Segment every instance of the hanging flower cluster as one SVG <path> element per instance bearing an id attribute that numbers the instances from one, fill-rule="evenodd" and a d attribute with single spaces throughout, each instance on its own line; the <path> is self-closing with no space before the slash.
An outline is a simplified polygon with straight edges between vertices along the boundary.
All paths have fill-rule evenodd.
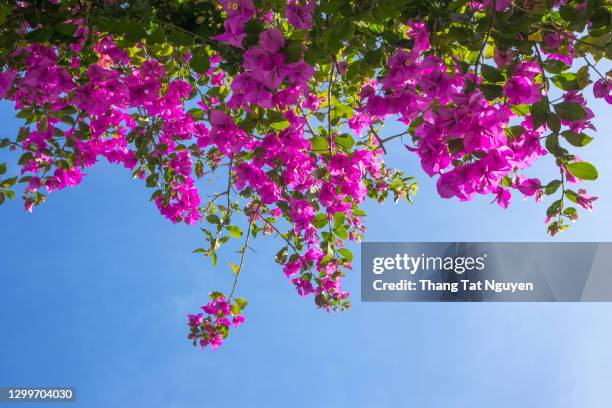
<path id="1" fill-rule="evenodd" d="M 210 345 L 212 349 L 218 348 L 229 334 L 230 326 L 236 328 L 245 323 L 246 318 L 239 313 L 247 304 L 246 300 L 239 298 L 235 299 L 233 304 L 224 298 L 222 294 L 213 292 L 210 296 L 212 300 L 201 308 L 206 314 L 206 318 L 201 312 L 195 315 L 188 315 L 188 325 L 190 329 L 189 339 L 193 340 L 193 346 L 198 344 L 203 348 Z"/>
<path id="2" fill-rule="evenodd" d="M 581 148 L 593 139 L 584 132 L 596 130 L 582 91 L 591 84 L 591 71 L 600 77 L 593 83 L 593 96 L 612 102 L 612 82 L 588 58 L 603 59 L 610 10 L 597 2 L 563 1 L 559 2 L 455 1 L 451 7 L 442 1 L 416 7 L 406 0 L 372 2 L 289 0 L 280 7 L 273 1 L 232 0 L 198 3 L 144 1 L 145 6 L 109 1 L 91 5 L 69 0 L 20 2 L 6 13 L 0 48 L 0 98 L 12 101 L 25 124 L 14 138 L 0 139 L 0 146 L 20 151 L 19 175 L 0 181 L 0 203 L 14 195 L 13 186 L 22 182 L 25 207 L 30 211 L 52 192 L 81 184 L 90 168 L 101 160 L 122 165 L 154 191 L 150 199 L 171 222 L 201 225 L 206 245 L 195 250 L 217 262 L 218 249 L 232 239 L 242 239 L 239 264 L 229 263 L 235 279 L 230 296 L 215 291 L 201 313 L 189 316 L 190 339 L 196 345 L 218 347 L 232 328 L 244 323 L 245 300 L 233 297 L 251 239 L 272 234 L 284 242 L 275 258 L 299 296 L 311 296 L 319 308 L 339 311 L 351 307 L 341 280 L 352 267 L 353 253 L 344 244 L 363 239 L 365 213 L 359 207 L 368 197 L 381 203 L 389 197 L 412 200 L 417 183 L 400 170 L 388 168 L 382 159 L 397 138 L 399 151 L 417 155 L 426 174 L 436 178 L 439 196 L 463 201 L 487 194 L 504 209 L 510 205 L 513 190 L 538 202 L 560 190 L 561 196 L 548 207 L 546 218 L 552 236 L 579 218 L 574 204 L 590 211 L 596 199 L 582 187 L 574 192 L 569 185 L 597 178 L 596 167 L 568 151 L 567 145 Z M 529 174 L 533 162 L 547 156 L 559 169 L 559 177 L 546 183 Z M 394 136 L 384 135 L 384 125 L 395 119 L 407 130 Z M 582 59 L 587 64 L 573 73 L 570 68 Z M 209 187 L 201 188 L 197 179 L 211 179 Z"/>

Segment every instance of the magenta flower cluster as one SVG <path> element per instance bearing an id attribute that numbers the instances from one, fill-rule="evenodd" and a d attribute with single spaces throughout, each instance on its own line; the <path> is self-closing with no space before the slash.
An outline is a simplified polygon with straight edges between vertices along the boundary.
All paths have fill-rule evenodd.
<path id="1" fill-rule="evenodd" d="M 213 350 L 219 347 L 228 335 L 231 327 L 236 328 L 246 322 L 246 318 L 240 314 L 241 309 L 246 306 L 246 302 L 242 299 L 237 299 L 232 303 L 220 294 L 212 292 L 211 297 L 211 301 L 200 309 L 207 315 L 205 318 L 203 313 L 199 313 L 194 315 L 188 315 L 188 324 L 190 331 L 188 338 L 193 341 L 194 346 L 198 344 L 203 348 L 210 345 Z"/>
<path id="2" fill-rule="evenodd" d="M 306 61 L 306 40 L 295 50 L 294 34 L 300 30 L 306 39 L 315 21 L 316 0 L 288 0 L 282 13 L 258 9 L 251 0 L 218 0 L 224 17 L 222 33 L 212 38 L 242 56 L 238 71 L 229 75 L 220 54 L 210 54 L 210 66 L 199 72 L 173 70 L 150 50 L 146 41 L 126 50 L 118 38 L 89 31 L 83 19 L 69 22 L 78 26 L 69 50 L 36 43 L 17 48 L 12 57 L 22 65 L 4 67 L 0 73 L 0 98 L 9 99 L 30 118 L 13 147 L 25 151 L 20 161 L 22 179 L 27 185 L 24 196 L 27 211 L 44 200 L 44 193 L 76 186 L 101 158 L 129 169 L 155 191 L 151 198 L 163 216 L 175 223 L 197 224 L 206 220 L 218 227 L 216 236 L 206 229 L 213 250 L 226 238 L 219 235 L 226 229 L 239 238 L 243 232 L 229 223 L 232 213 L 244 211 L 250 223 L 242 253 L 248 249 L 248 237 L 261 233 L 279 235 L 287 245 L 276 255 L 288 280 L 300 296 L 311 296 L 324 311 L 349 308 L 348 293 L 341 284 L 347 270 L 352 269 L 352 256 L 343 243 L 360 240 L 364 231 L 362 204 L 368 196 L 382 201 L 390 191 L 406 196 L 399 186 L 408 179 L 384 164 L 385 141 L 377 133 L 383 123 L 395 119 L 407 127 L 412 138 L 402 144 L 419 158 L 424 173 L 436 178 L 439 196 L 466 201 L 485 194 L 504 209 L 510 205 L 513 190 L 539 201 L 552 187 L 527 174 L 534 161 L 550 153 L 543 142 L 552 126 L 564 127 L 572 137 L 581 137 L 584 130 L 593 130 L 593 114 L 579 90 L 564 91 L 559 100 L 580 110 L 585 115 L 563 115 L 557 124 L 539 118 L 529 108 L 544 103 L 549 110 L 550 87 L 542 64 L 573 64 L 576 39 L 571 34 L 553 32 L 544 34 L 539 58 L 520 58 L 514 50 L 493 49 L 485 66 L 465 67 L 459 59 L 444 58 L 433 52 L 432 39 L 426 22 L 415 20 L 405 23 L 405 36 L 411 47 L 399 48 L 388 57 L 385 67 L 367 82 L 357 84 L 358 97 L 349 101 L 334 95 L 333 78 L 348 77 L 347 62 L 334 55 L 324 80 L 315 76 L 315 68 Z M 233 328 L 243 324 L 245 301 L 232 295 L 215 292 L 199 314 L 189 315 L 190 340 L 202 347 L 218 348 Z M 206 206 L 195 180 L 223 166 L 228 166 L 227 202 L 220 206 L 223 221 L 212 210 L 219 193 Z M 477 13 L 493 9 L 500 13 L 510 10 L 512 1 L 472 1 L 471 6 Z M 605 77 L 594 82 L 593 95 L 612 103 L 612 83 Z M 575 193 L 567 192 L 578 206 L 592 211 L 594 198 L 581 188 Z M 560 166 L 562 182 L 578 183 L 571 166 L 580 167 L 581 159 L 573 156 L 570 164 Z M 183 49 L 172 55 L 188 68 L 199 56 Z M 486 92 L 487 68 L 496 78 L 493 97 Z M 346 107 L 332 125 L 332 103 Z M 95 60 L 80 59 L 84 47 L 92 47 Z M 249 37 L 249 23 L 258 22 L 263 29 Z M 276 113 L 274 126 L 262 126 L 270 111 Z M 551 208 L 546 222 L 561 216 L 562 209 Z M 243 202 L 242 209 L 230 200 L 232 193 Z M 232 266 L 237 279 L 243 264 Z M 567 211 L 566 216 L 575 222 L 578 214 Z M 195 108 L 185 106 L 199 95 Z"/>
<path id="3" fill-rule="evenodd" d="M 482 81 L 483 77 L 475 77 L 473 72 L 462 75 L 458 65 L 449 66 L 439 57 L 425 52 L 430 48 L 426 26 L 419 22 L 409 24 L 408 36 L 416 41 L 411 51 L 400 50 L 387 60 L 388 72 L 380 82 L 373 81 L 363 87 L 360 95 L 363 107 L 348 125 L 358 134 L 373 123 L 396 117 L 405 125 L 416 124 L 414 145 L 406 145 L 407 149 L 416 153 L 420 158 L 423 169 L 431 176 L 438 176 L 437 186 L 439 194 L 444 198 L 455 197 L 463 201 L 470 200 L 477 194 L 491 194 L 501 207 L 508 208 L 512 195 L 508 189 L 516 189 L 525 197 L 541 198 L 543 186 L 539 179 L 524 176 L 519 173 L 529 168 L 534 161 L 547 153 L 541 142 L 546 126 L 545 122 L 536 128 L 529 115 L 516 114 L 510 105 L 525 104 L 529 105 L 541 101 L 546 92 L 540 65 L 537 61 L 522 61 L 515 64 L 512 73 L 503 86 L 504 101 L 492 104 L 474 84 Z M 561 120 L 575 134 L 594 127 L 589 120 L 594 116 L 587 106 L 585 99 L 574 90 L 563 95 L 563 100 L 579 103 L 588 114 L 579 120 Z M 501 69 L 512 62 L 510 55 L 497 52 L 495 61 Z M 522 130 L 520 135 L 507 135 L 507 129 L 513 121 L 519 124 Z M 602 84 L 596 85 L 595 97 L 603 97 Z M 573 182 L 577 180 L 567 171 L 565 176 Z M 581 201 L 577 203 L 587 209 Z"/>

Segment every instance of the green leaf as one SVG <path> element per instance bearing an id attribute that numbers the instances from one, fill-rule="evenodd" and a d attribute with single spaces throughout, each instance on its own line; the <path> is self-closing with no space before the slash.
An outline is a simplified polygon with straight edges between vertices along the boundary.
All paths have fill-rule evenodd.
<path id="1" fill-rule="evenodd" d="M 344 240 L 348 239 L 348 230 L 343 226 L 338 226 L 333 229 L 333 231 L 340 239 Z"/>
<path id="2" fill-rule="evenodd" d="M 26 39 L 31 42 L 45 42 L 49 40 L 53 34 L 53 29 L 49 26 L 43 26 L 45 27 L 32 31 L 28 32 L 25 36 Z"/>
<path id="3" fill-rule="evenodd" d="M 480 83 L 479 88 L 485 97 L 486 99 L 490 101 L 500 97 L 503 96 L 503 89 L 500 85 L 492 84 L 481 84 Z"/>
<path id="4" fill-rule="evenodd" d="M 204 48 L 200 48 L 195 50 L 194 51 L 190 63 L 191 66 L 194 71 L 202 75 L 206 73 L 210 67 L 210 60 L 208 54 Z"/>
<path id="5" fill-rule="evenodd" d="M 284 264 L 287 260 L 288 254 L 288 247 L 286 246 L 277 252 L 275 259 L 276 263 L 280 264 Z"/>
<path id="6" fill-rule="evenodd" d="M 214 291 L 209 293 L 209 297 L 213 300 L 216 300 L 221 297 L 225 297 L 225 295 L 221 292 L 217 291 Z"/>
<path id="7" fill-rule="evenodd" d="M 338 227 L 344 225 L 344 224 L 346 220 L 346 214 L 341 212 L 336 212 L 338 213 L 334 213 L 333 217 L 334 221 L 334 227 Z"/>
<path id="8" fill-rule="evenodd" d="M 274 122 L 270 124 L 271 127 L 275 129 L 280 131 L 284 130 L 290 126 L 290 123 L 286 120 L 282 120 L 280 121 Z"/>
<path id="9" fill-rule="evenodd" d="M 609 9 L 602 5 L 603 6 L 596 8 L 590 18 L 591 23 L 592 25 L 591 29 L 601 28 L 605 28 L 609 29 L 611 22 L 611 13 Z M 601 4 L 605 4 L 605 2 L 601 2 Z"/>
<path id="10" fill-rule="evenodd" d="M 548 135 L 545 142 L 545 146 L 548 151 L 555 156 L 559 156 L 561 152 L 561 148 L 559 144 L 558 136 L 554 134 L 549 134 L 551 135 Z"/>
<path id="11" fill-rule="evenodd" d="M 563 132 L 562 131 L 562 136 L 572 145 L 577 147 L 581 147 L 585 146 L 591 142 L 593 138 L 583 133 L 576 133 L 568 130 Z"/>
<path id="12" fill-rule="evenodd" d="M 546 195 L 551 195 L 555 193 L 561 185 L 562 184 L 560 180 L 554 180 L 552 181 L 546 185 L 544 191 Z"/>
<path id="13" fill-rule="evenodd" d="M 550 130 L 556 134 L 560 132 L 561 127 L 561 123 L 558 115 L 551 112 L 549 112 L 547 120 L 547 124 Z"/>
<path id="14" fill-rule="evenodd" d="M 367 216 L 367 213 L 364 211 L 358 208 L 357 208 L 353 210 L 352 213 L 355 216 Z"/>
<path id="15" fill-rule="evenodd" d="M 30 161 L 33 157 L 33 156 L 31 152 L 27 152 L 23 154 L 22 154 L 18 162 L 19 165 L 24 165 Z"/>
<path id="16" fill-rule="evenodd" d="M 564 215 L 571 216 L 576 214 L 577 212 L 576 208 L 572 207 L 567 207 L 563 212 Z"/>
<path id="17" fill-rule="evenodd" d="M 561 211 L 563 202 L 562 200 L 557 200 L 551 204 L 548 209 L 546 213 L 548 217 L 551 217 L 556 215 Z"/>
<path id="18" fill-rule="evenodd" d="M 382 48 L 379 48 L 371 50 L 364 55 L 364 61 L 371 66 L 376 67 L 378 67 L 383 56 L 383 50 Z"/>
<path id="19" fill-rule="evenodd" d="M 176 29 L 172 29 L 169 34 L 168 39 L 175 44 L 181 46 L 187 46 L 191 45 L 193 41 L 192 37 L 188 34 L 182 31 Z M 145 36 L 144 35 L 140 35 L 139 39 Z M 129 33 L 127 35 L 133 35 L 135 34 Z"/>
<path id="20" fill-rule="evenodd" d="M 283 50 L 286 57 L 285 61 L 289 64 L 297 62 L 301 58 L 302 52 L 302 40 L 288 40 Z"/>
<path id="21" fill-rule="evenodd" d="M 237 276 L 238 275 L 240 271 L 240 267 L 237 265 L 233 263 L 229 263 L 230 266 L 232 270 L 233 274 Z"/>
<path id="22" fill-rule="evenodd" d="M 354 139 L 351 135 L 347 134 L 341 134 L 336 138 L 336 142 L 341 148 L 344 152 L 350 152 L 355 143 Z"/>
<path id="23" fill-rule="evenodd" d="M 146 186 L 150 188 L 156 187 L 158 185 L 157 176 L 158 175 L 152 174 L 146 178 Z"/>
<path id="24" fill-rule="evenodd" d="M 324 51 L 319 47 L 315 44 L 310 45 L 306 51 L 303 59 L 311 65 L 315 65 L 324 59 L 326 55 Z"/>
<path id="25" fill-rule="evenodd" d="M 583 180 L 596 180 L 598 177 L 598 172 L 595 166 L 590 163 L 586 162 L 575 162 L 567 165 L 568 171 L 577 178 Z"/>
<path id="26" fill-rule="evenodd" d="M 217 215 L 213 214 L 211 214 L 206 217 L 206 218 L 209 223 L 214 224 L 220 224 L 220 219 Z"/>
<path id="27" fill-rule="evenodd" d="M 245 309 L 248 304 L 247 300 L 244 298 L 234 298 L 234 303 L 231 308 L 233 315 L 237 315 L 241 314 L 242 310 Z"/>
<path id="28" fill-rule="evenodd" d="M 587 87 L 592 82 L 590 79 L 589 67 L 587 66 L 583 66 L 578 70 L 576 74 L 576 78 L 577 84 L 579 89 L 583 89 Z"/>
<path id="29" fill-rule="evenodd" d="M 543 66 L 546 71 L 553 74 L 558 74 L 570 68 L 569 66 L 558 60 L 554 60 L 550 59 L 543 62 Z"/>
<path id="30" fill-rule="evenodd" d="M 547 121 L 549 109 L 548 106 L 548 102 L 544 97 L 542 100 L 530 106 L 530 110 L 532 122 L 535 129 L 536 129 L 543 125 Z"/>
<path id="31" fill-rule="evenodd" d="M 236 238 L 240 238 L 243 234 L 242 230 L 240 227 L 231 225 L 226 228 L 232 237 Z"/>
<path id="32" fill-rule="evenodd" d="M 202 120 L 204 117 L 205 116 L 205 112 L 200 108 L 193 108 L 188 111 L 189 115 L 195 120 Z"/>
<path id="33" fill-rule="evenodd" d="M 135 42 L 141 40 L 146 37 L 146 32 L 143 26 L 137 22 L 129 20 L 125 20 L 123 24 L 122 30 L 127 40 Z"/>
<path id="34" fill-rule="evenodd" d="M 311 144 L 311 150 L 317 153 L 323 153 L 328 151 L 329 150 L 329 146 L 328 141 L 324 138 L 319 136 L 315 136 L 309 140 Z"/>
<path id="35" fill-rule="evenodd" d="M 55 31 L 67 37 L 73 37 L 78 27 L 76 24 L 60 23 L 59 23 L 54 26 L 54 31 Z"/>
<path id="36" fill-rule="evenodd" d="M 513 140 L 519 137 L 525 133 L 525 129 L 521 126 L 519 125 L 515 125 L 517 126 L 512 126 L 505 128 L 505 132 L 507 136 L 508 137 Z"/>
<path id="37" fill-rule="evenodd" d="M 514 105 L 510 107 L 511 111 L 515 114 L 519 116 L 525 116 L 530 113 L 529 112 L 529 105 L 524 104 L 520 104 L 518 105 Z"/>
<path id="38" fill-rule="evenodd" d="M 351 19 L 347 19 L 340 25 L 335 27 L 334 32 L 340 40 L 349 40 L 353 35 L 355 27 L 354 28 L 353 20 Z"/>
<path id="39" fill-rule="evenodd" d="M 4 162 L 2 163 L 0 163 L 0 175 L 4 175 L 2 174 L 6 173 L 7 167 L 6 163 Z"/>
<path id="40" fill-rule="evenodd" d="M 349 249 L 345 248 L 340 248 L 338 251 L 347 262 L 352 262 L 353 258 L 353 254 L 352 253 Z"/>
<path id="41" fill-rule="evenodd" d="M 491 66 L 487 65 L 482 65 L 481 67 L 481 71 L 482 75 L 487 81 L 492 83 L 501 82 L 505 79 L 503 74 L 497 69 Z"/>
<path id="42" fill-rule="evenodd" d="M 318 229 L 320 229 L 324 227 L 329 223 L 329 219 L 327 214 L 323 213 L 318 213 L 315 217 L 313 221 L 313 225 Z"/>
<path id="43" fill-rule="evenodd" d="M 566 190 L 565 193 L 565 197 L 569 200 L 575 203 L 577 203 L 578 193 L 572 190 Z"/>
<path id="44" fill-rule="evenodd" d="M 583 107 L 579 103 L 575 102 L 564 102 L 554 105 L 555 110 L 561 119 L 572 121 L 577 121 L 582 119 L 586 116 L 586 112 Z"/>
<path id="45" fill-rule="evenodd" d="M 3 180 L 0 184 L 2 188 L 9 188 L 13 186 L 17 181 L 18 177 L 13 177 L 11 178 Z"/>
<path id="46" fill-rule="evenodd" d="M 165 30 L 160 27 L 158 27 L 148 35 L 147 40 L 147 44 L 161 44 L 165 42 L 166 38 Z"/>
<path id="47" fill-rule="evenodd" d="M 552 82 L 559 88 L 565 91 L 577 90 L 579 87 L 576 74 L 570 72 L 566 72 L 556 75 L 551 78 Z"/>
<path id="48" fill-rule="evenodd" d="M 0 24 L 4 24 L 8 15 L 12 9 L 6 2 L 0 2 Z"/>

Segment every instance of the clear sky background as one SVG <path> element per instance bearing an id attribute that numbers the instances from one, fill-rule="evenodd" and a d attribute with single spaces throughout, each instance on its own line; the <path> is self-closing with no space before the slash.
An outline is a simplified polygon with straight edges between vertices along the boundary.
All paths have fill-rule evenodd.
<path id="1" fill-rule="evenodd" d="M 226 250 L 216 270 L 200 256 L 191 253 L 204 239 L 198 228 L 170 224 L 148 200 L 151 194 L 140 181 L 132 181 L 128 170 L 100 162 L 77 188 L 54 193 L 31 214 L 24 212 L 19 200 L 0 206 L 0 386 L 76 386 L 78 402 L 68 407 L 314 407 L 578 407 L 607 408 L 612 397 L 612 306 L 608 304 L 515 304 L 359 303 L 359 262 L 344 281 L 353 294 L 354 309 L 337 315 L 316 310 L 312 298 L 300 298 L 272 259 L 281 242 L 269 237 L 255 241 L 256 254 L 250 254 L 239 284 L 239 294 L 248 298 L 247 324 L 235 330 L 218 351 L 194 349 L 187 340 L 186 314 L 199 310 L 211 289 L 229 290 L 232 276 L 226 263 L 234 254 Z M 421 187 L 414 204 L 366 204 L 369 241 L 549 241 L 543 220 L 546 206 L 516 197 L 509 211 L 489 204 L 489 197 L 466 203 L 439 199 L 434 182 L 423 173 L 414 154 L 396 148 L 387 162 L 418 176 Z M 581 212 L 582 220 L 555 240 L 580 241 L 609 241 L 612 237 L 612 141 L 609 106 L 598 100 L 590 100 L 598 130 L 595 140 L 580 156 L 598 165 L 601 179 L 587 184 L 590 192 L 600 196 L 593 214 Z M 10 104 L 0 104 L 0 137 L 15 135 L 19 125 Z M 555 166 L 545 157 L 531 174 L 549 180 Z M 0 151 L 0 159 L 16 158 Z"/>

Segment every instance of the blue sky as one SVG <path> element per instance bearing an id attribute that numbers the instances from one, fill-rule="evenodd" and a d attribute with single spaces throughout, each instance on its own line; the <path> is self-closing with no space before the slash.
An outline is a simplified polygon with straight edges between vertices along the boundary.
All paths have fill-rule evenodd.
<path id="1" fill-rule="evenodd" d="M 46 203 L 28 214 L 17 200 L 1 206 L 0 287 L 0 386 L 77 386 L 78 403 L 69 407 L 147 406 L 152 407 L 221 406 L 268 407 L 280 406 L 403 407 L 607 407 L 612 396 L 612 307 L 608 304 L 391 304 L 359 303 L 359 263 L 345 281 L 353 294 L 354 310 L 336 315 L 315 310 L 312 299 L 298 298 L 272 257 L 281 244 L 270 237 L 256 241 L 239 284 L 239 294 L 248 298 L 247 324 L 234 331 L 223 347 L 214 352 L 195 350 L 186 339 L 186 314 L 197 310 L 212 289 L 229 290 L 232 275 L 224 261 L 234 254 L 228 251 L 215 271 L 209 261 L 191 253 L 204 240 L 197 228 L 173 225 L 159 215 L 141 181 L 132 181 L 129 171 L 102 163 L 90 171 L 80 187 L 51 194 Z M 387 161 L 419 177 L 421 187 L 414 204 L 366 204 L 369 241 L 548 241 L 543 220 L 546 206 L 517 198 L 508 211 L 489 204 L 489 197 L 466 203 L 439 199 L 434 182 L 420 170 L 415 156 L 398 148 Z M 587 186 L 592 193 L 600 196 L 595 214 L 584 213 L 579 223 L 555 240 L 580 241 L 609 241 L 612 237 L 612 144 L 608 105 L 592 100 L 598 130 L 596 139 L 581 155 L 600 167 L 600 180 Z M 14 135 L 19 124 L 10 104 L 0 104 L 1 137 Z M 552 175 L 551 159 L 543 159 L 531 175 Z M 0 152 L 0 159 L 7 159 L 7 152 Z"/>

